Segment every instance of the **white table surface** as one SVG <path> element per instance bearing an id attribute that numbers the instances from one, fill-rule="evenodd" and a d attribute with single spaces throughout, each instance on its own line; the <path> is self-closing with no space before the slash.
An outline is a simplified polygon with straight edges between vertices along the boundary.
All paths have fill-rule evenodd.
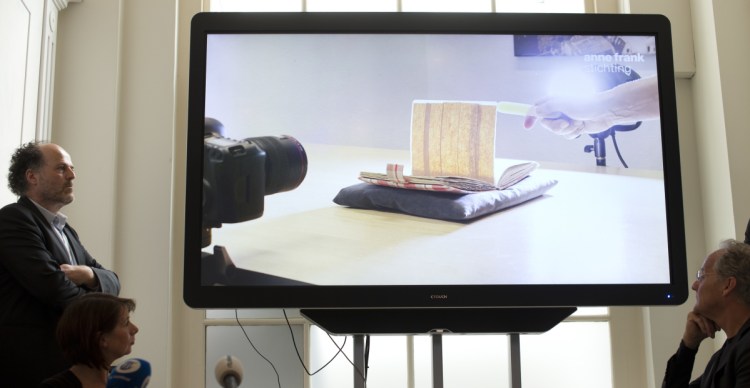
<path id="1" fill-rule="evenodd" d="M 265 197 L 266 209 L 264 217 L 237 224 L 228 224 L 213 230 L 213 243 L 225 246 L 237 267 L 321 285 L 481 284 L 665 283 L 669 281 L 663 181 L 659 172 L 639 171 L 611 167 L 581 166 L 576 168 L 544 165 L 532 174 L 557 178 L 558 184 L 541 197 L 470 223 L 442 221 L 395 213 L 347 208 L 331 202 L 340 188 L 360 183 L 357 178 L 360 171 L 385 172 L 386 162 L 410 164 L 408 151 L 315 145 L 305 145 L 309 161 L 308 175 L 298 189 Z"/>

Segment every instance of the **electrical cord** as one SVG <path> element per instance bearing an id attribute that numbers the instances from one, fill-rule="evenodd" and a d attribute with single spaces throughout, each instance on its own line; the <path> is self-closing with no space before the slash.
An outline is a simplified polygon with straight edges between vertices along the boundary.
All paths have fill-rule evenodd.
<path id="1" fill-rule="evenodd" d="M 330 334 L 326 333 L 331 341 L 337 349 L 336 354 L 322 366 L 313 372 L 310 372 L 308 368 L 305 364 L 300 354 L 295 338 L 292 327 L 285 309 L 282 309 L 285 320 L 289 329 L 293 345 L 299 361 L 305 371 L 309 376 L 313 376 L 328 366 L 341 353 L 350 364 L 354 367 L 358 374 L 362 377 L 366 388 L 367 377 L 366 370 L 369 357 L 370 337 L 369 335 L 366 336 L 365 357 L 365 372 L 361 371 L 346 354 L 343 349 L 347 341 L 348 337 L 344 337 L 344 342 L 340 345 L 336 342 Z M 257 349 L 239 320 L 237 308 L 235 311 L 235 320 L 242 331 L 246 339 L 256 353 L 271 366 L 276 376 L 278 387 L 281 388 L 280 375 L 277 369 L 273 363 Z"/>
<path id="2" fill-rule="evenodd" d="M 611 136 L 614 148 L 619 159 L 622 164 L 625 168 L 629 168 L 622 155 L 619 148 L 616 137 L 615 136 L 616 131 L 611 131 Z"/>
<path id="3" fill-rule="evenodd" d="M 366 372 L 361 371 L 347 355 L 343 349 L 346 343 L 348 337 L 344 337 L 344 342 L 339 346 L 338 344 L 329 333 L 326 333 L 331 341 L 338 350 L 330 360 L 313 373 L 310 373 L 307 367 L 304 363 L 298 349 L 292 329 L 285 309 L 283 309 L 283 314 L 289 328 L 292 341 L 299 360 L 304 370 L 309 376 L 313 376 L 329 365 L 339 354 L 342 354 L 346 359 L 355 369 L 362 378 L 366 385 L 367 380 L 366 376 Z M 367 349 L 366 354 L 369 353 L 369 334 L 367 337 Z"/>
<path id="4" fill-rule="evenodd" d="M 239 320 L 238 314 L 238 310 L 235 308 L 235 320 L 245 336 L 245 337 L 251 346 L 259 356 L 267 362 L 273 369 L 277 379 L 278 387 L 281 388 L 280 376 L 277 369 L 273 363 L 259 351 L 253 343 L 249 336 L 242 325 Z"/>

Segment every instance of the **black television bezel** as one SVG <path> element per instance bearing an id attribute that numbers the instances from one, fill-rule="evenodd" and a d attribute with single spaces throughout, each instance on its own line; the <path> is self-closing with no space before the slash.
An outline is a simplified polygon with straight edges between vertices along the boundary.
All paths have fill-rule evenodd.
<path id="1" fill-rule="evenodd" d="M 185 208 L 183 299 L 192 308 L 396 308 L 452 308 L 597 306 L 650 305 L 680 305 L 688 298 L 688 288 L 675 87 L 670 21 L 661 15 L 606 14 L 385 13 L 198 13 L 193 17 L 191 25 Z M 539 34 L 650 35 L 656 38 L 661 114 L 663 163 L 669 251 L 670 284 L 593 284 L 571 285 L 547 284 L 518 285 L 350 286 L 203 286 L 201 282 L 201 227 L 204 108 L 207 35 L 231 33 L 274 33 L 297 34 L 315 33 L 494 34 Z"/>

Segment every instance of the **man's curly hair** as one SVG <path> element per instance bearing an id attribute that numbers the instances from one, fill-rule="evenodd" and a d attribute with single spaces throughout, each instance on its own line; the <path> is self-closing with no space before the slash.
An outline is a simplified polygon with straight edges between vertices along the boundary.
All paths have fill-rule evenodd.
<path id="1" fill-rule="evenodd" d="M 39 146 L 42 143 L 35 141 L 24 144 L 18 148 L 12 156 L 8 176 L 8 186 L 13 193 L 19 196 L 24 195 L 28 188 L 28 183 L 25 175 L 27 170 L 37 170 L 44 165 L 43 154 Z"/>

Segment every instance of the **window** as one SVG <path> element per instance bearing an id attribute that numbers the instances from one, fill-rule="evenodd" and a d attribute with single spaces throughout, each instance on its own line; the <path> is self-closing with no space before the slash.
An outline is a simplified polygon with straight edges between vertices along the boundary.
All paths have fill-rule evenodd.
<path id="1" fill-rule="evenodd" d="M 355 1 L 345 0 L 205 0 L 211 4 L 207 8 L 214 12 L 236 11 L 247 12 L 296 12 L 300 11 L 321 12 L 345 11 L 352 12 L 396 12 L 400 11 L 411 12 L 506 12 L 581 13 L 586 11 L 586 1 L 582 0 L 429 0 L 359 0 Z"/>

